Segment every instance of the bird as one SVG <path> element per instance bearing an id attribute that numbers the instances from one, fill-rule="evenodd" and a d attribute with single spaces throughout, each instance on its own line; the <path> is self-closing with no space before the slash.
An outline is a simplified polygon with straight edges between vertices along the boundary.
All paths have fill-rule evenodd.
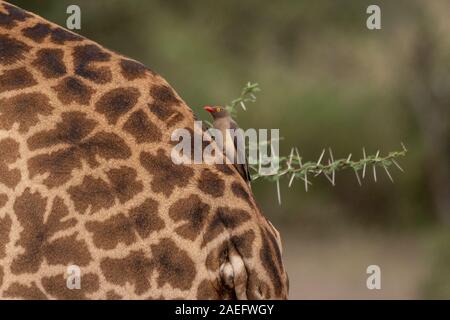
<path id="1" fill-rule="evenodd" d="M 213 127 L 222 133 L 224 150 L 226 155 L 232 155 L 233 159 L 229 159 L 251 190 L 251 176 L 249 170 L 245 149 L 245 138 L 242 131 L 240 130 L 235 131 L 234 139 L 232 140 L 228 129 L 239 129 L 238 125 L 232 118 L 226 108 L 219 106 L 204 106 L 204 110 L 210 113 L 213 118 Z M 244 163 L 238 163 L 234 155 L 237 154 L 238 159 L 242 159 Z M 242 141 L 242 145 L 244 148 L 238 148 L 238 139 Z M 227 141 L 232 141 L 234 144 L 227 143 Z M 229 148 L 233 148 L 230 153 Z"/>

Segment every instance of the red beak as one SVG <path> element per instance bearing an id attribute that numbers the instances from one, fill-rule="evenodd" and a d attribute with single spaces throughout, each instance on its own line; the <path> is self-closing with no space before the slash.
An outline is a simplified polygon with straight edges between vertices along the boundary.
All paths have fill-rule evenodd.
<path id="1" fill-rule="evenodd" d="M 213 107 L 209 106 L 204 106 L 204 110 L 205 110 L 210 113 L 216 112 L 215 111 L 215 109 Z"/>

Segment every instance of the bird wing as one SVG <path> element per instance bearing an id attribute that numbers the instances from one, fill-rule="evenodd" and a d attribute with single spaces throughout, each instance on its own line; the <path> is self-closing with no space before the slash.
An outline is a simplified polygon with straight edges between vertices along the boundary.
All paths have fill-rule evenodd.
<path id="1" fill-rule="evenodd" d="M 235 131 L 235 135 L 233 141 L 236 152 L 237 150 L 238 158 L 244 159 L 244 163 L 242 164 L 236 163 L 235 166 L 240 173 L 243 178 L 248 182 L 251 182 L 251 177 L 248 165 L 248 160 L 246 151 L 245 146 L 243 149 L 238 149 L 238 139 L 242 139 L 243 143 L 244 141 L 244 147 L 245 145 L 245 137 L 240 129 L 239 131 Z M 232 119 L 230 122 L 230 129 L 239 129 L 239 127 Z"/>

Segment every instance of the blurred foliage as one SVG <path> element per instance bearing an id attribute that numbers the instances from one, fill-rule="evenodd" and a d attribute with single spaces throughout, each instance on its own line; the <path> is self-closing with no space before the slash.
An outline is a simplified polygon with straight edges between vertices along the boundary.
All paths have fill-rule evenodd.
<path id="1" fill-rule="evenodd" d="M 343 172 L 336 175 L 340 187 L 331 187 L 325 178 L 320 181 L 306 194 L 301 183 L 288 190 L 287 183 L 282 185 L 283 205 L 278 207 L 275 184 L 257 181 L 254 185 L 254 192 L 263 210 L 276 224 L 306 231 L 311 230 L 319 236 L 324 236 L 341 227 L 358 226 L 392 232 L 426 230 L 440 224 L 435 195 L 439 187 L 429 178 L 439 163 L 443 169 L 449 164 L 444 157 L 450 153 L 449 132 L 444 132 L 444 138 L 431 145 L 421 120 L 427 118 L 414 112 L 411 106 L 411 92 L 417 79 L 425 81 L 421 85 L 449 83 L 447 74 L 436 74 L 440 70 L 450 70 L 449 1 L 376 1 L 382 9 L 382 30 L 371 31 L 366 28 L 366 8 L 373 1 L 357 0 L 343 2 L 332 0 L 310 1 L 232 1 L 95 0 L 57 0 L 35 1 L 24 0 L 12 2 L 64 26 L 67 15 L 64 11 L 69 4 L 79 4 L 82 11 L 82 34 L 105 46 L 142 62 L 165 78 L 202 119 L 208 119 L 201 105 L 224 105 L 240 91 L 243 83 L 256 80 L 263 89 L 249 111 L 237 113 L 241 128 L 279 128 L 282 138 L 280 154 L 289 154 L 291 146 L 297 146 L 303 157 L 317 160 L 323 148 L 333 147 L 336 158 L 345 158 L 349 153 L 360 154 L 363 145 L 369 154 L 397 150 L 401 140 L 409 147 L 408 156 L 401 161 L 405 174 L 394 173 L 394 185 L 385 175 L 375 183 L 368 183 L 359 188 L 353 172 Z M 424 34 L 432 35 L 439 45 L 433 47 L 426 64 L 421 62 L 415 43 L 425 43 Z M 431 112 L 438 103 L 444 106 L 437 117 L 444 121 L 448 119 L 448 96 L 434 96 L 428 107 Z M 438 274 L 450 270 L 447 240 L 440 249 L 447 252 L 435 262 Z M 429 163 L 430 150 L 444 150 Z M 450 288 L 444 287 L 446 294 L 450 297 Z M 413 64 L 429 68 L 415 68 Z"/>
<path id="2" fill-rule="evenodd" d="M 348 219 L 362 223 L 386 227 L 398 225 L 415 226 L 432 223 L 436 217 L 433 213 L 430 193 L 425 184 L 423 147 L 417 123 L 399 93 L 398 75 L 406 70 L 405 62 L 408 57 L 409 41 L 417 31 L 413 21 L 423 15 L 423 2 L 399 1 L 393 2 L 381 1 L 383 30 L 369 31 L 365 26 L 367 1 L 348 1 L 345 6 L 333 0 L 312 2 L 302 1 L 284 1 L 280 3 L 265 1 L 179 1 L 107 0 L 88 1 L 48 0 L 44 2 L 12 1 L 64 26 L 66 17 L 65 9 L 68 4 L 77 3 L 82 9 L 82 34 L 112 49 L 141 61 L 164 76 L 201 118 L 208 119 L 200 107 L 206 104 L 224 104 L 240 90 L 241 85 L 249 80 L 258 81 L 264 90 L 250 112 L 239 112 L 238 117 L 240 127 L 279 128 L 284 138 L 280 153 L 289 153 L 291 146 L 297 146 L 305 158 L 317 159 L 323 148 L 332 147 L 337 157 L 358 152 L 363 145 L 371 153 L 396 149 L 400 141 L 405 142 L 411 151 L 403 166 L 407 174 L 398 177 L 394 186 L 387 179 L 358 188 L 350 174 L 336 177 L 343 180 L 338 190 L 329 187 L 325 181 L 306 195 L 301 188 L 283 191 L 285 201 L 282 208 L 278 208 L 274 185 L 261 183 L 255 184 L 255 192 L 264 210 L 271 218 L 280 222 L 308 219 L 307 212 L 323 221 Z M 404 87 L 409 84 L 402 79 Z"/>
<path id="3" fill-rule="evenodd" d="M 450 238 L 450 229 L 448 229 L 441 230 L 433 235 L 429 244 L 430 250 L 429 258 L 431 262 L 431 272 L 429 272 L 423 282 L 422 294 L 421 298 L 432 299 L 450 299 L 450 252 L 449 248 Z"/>

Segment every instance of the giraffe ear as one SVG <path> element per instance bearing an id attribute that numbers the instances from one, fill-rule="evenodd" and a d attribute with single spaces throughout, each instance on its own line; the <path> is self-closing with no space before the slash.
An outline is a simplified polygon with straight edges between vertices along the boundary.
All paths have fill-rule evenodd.
<path id="1" fill-rule="evenodd" d="M 244 262 L 242 258 L 234 247 L 230 246 L 228 253 L 228 259 L 226 260 L 220 265 L 219 272 L 222 283 L 229 289 L 234 291 L 237 299 L 242 300 L 247 300 L 247 279 L 248 281 L 247 271 Z"/>

